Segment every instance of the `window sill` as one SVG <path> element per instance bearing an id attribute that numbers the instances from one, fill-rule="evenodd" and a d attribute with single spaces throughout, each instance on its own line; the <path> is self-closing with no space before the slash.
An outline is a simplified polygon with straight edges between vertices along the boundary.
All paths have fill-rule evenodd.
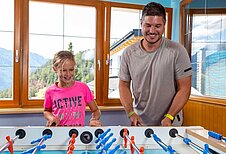
<path id="1" fill-rule="evenodd" d="M 39 113 L 43 113 L 43 108 L 3 108 L 5 109 L 0 109 L 0 115 L 3 114 L 30 114 Z M 99 106 L 99 109 L 102 111 L 120 111 L 125 109 L 121 106 Z M 87 106 L 86 110 L 89 111 L 89 109 Z"/>
<path id="2" fill-rule="evenodd" d="M 226 106 L 226 99 L 213 98 L 211 97 L 197 96 L 192 95 L 191 97 L 190 95 L 189 101 L 192 101 L 204 103 L 215 105 L 217 105 Z"/>

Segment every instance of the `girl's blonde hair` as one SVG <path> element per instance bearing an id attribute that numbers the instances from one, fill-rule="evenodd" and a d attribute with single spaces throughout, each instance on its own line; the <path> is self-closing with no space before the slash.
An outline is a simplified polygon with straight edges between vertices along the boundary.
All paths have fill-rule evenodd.
<path id="1" fill-rule="evenodd" d="M 71 60 L 75 63 L 76 66 L 76 61 L 75 61 L 73 53 L 69 51 L 60 51 L 58 52 L 54 55 L 54 56 L 52 64 L 54 68 L 56 68 L 60 65 L 62 64 L 62 65 L 66 62 L 64 61 Z"/>

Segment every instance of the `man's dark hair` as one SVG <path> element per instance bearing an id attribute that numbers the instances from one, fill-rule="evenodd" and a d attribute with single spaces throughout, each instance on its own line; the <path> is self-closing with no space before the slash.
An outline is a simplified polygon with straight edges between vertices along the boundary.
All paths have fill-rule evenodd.
<path id="1" fill-rule="evenodd" d="M 149 3 L 148 4 L 144 6 L 142 13 L 142 15 L 141 22 L 142 22 L 145 16 L 162 16 L 165 24 L 166 20 L 166 14 L 165 9 L 161 4 L 153 2 L 151 2 Z"/>

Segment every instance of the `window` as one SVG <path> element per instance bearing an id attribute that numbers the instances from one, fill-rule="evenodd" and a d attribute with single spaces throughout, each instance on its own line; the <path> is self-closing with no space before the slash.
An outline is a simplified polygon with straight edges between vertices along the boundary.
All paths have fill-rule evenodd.
<path id="1" fill-rule="evenodd" d="M 123 51 L 123 49 L 129 45 L 134 43 L 142 38 L 140 28 L 141 10 L 139 9 L 130 9 L 124 8 L 112 7 L 111 12 L 111 19 L 110 40 L 110 46 L 111 46 L 110 50 L 110 54 L 108 58 L 110 58 L 111 62 L 111 64 L 109 68 L 109 78 L 108 82 L 109 86 L 108 94 L 108 98 L 118 98 L 119 100 L 119 91 L 118 84 L 119 80 L 118 76 L 120 65 L 120 57 Z"/>
<path id="2" fill-rule="evenodd" d="M 28 81 L 28 95 L 25 95 L 28 97 L 28 101 L 27 101 L 25 97 L 25 102 L 29 102 L 33 103 L 34 100 L 38 100 L 43 99 L 47 87 L 48 87 L 58 80 L 57 79 L 56 74 L 52 70 L 52 59 L 54 55 L 57 51 L 66 50 L 70 50 L 74 53 L 77 64 L 77 73 L 76 71 L 75 80 L 86 82 L 94 93 L 94 58 L 96 38 L 96 11 L 95 7 L 91 6 L 84 6 L 61 4 L 55 3 L 37 2 L 29 1 L 29 45 L 28 49 L 29 53 L 28 62 L 28 80 L 25 77 L 24 82 Z"/>
<path id="3" fill-rule="evenodd" d="M 52 69 L 52 58 L 57 51 L 64 50 L 70 50 L 74 52 L 77 63 L 76 80 L 82 81 L 86 83 L 94 93 L 96 102 L 100 105 L 120 105 L 118 94 L 116 96 L 118 81 L 117 73 L 118 73 L 121 52 L 125 45 L 119 44 L 115 44 L 126 34 L 132 32 L 132 36 L 126 40 L 137 41 L 141 37 L 139 33 L 140 25 L 140 16 L 143 5 L 141 5 L 101 2 L 86 0 L 56 1 L 28 0 L 23 1 L 11 0 L 6 1 L 0 1 L 0 50 L 1 54 L 0 59 L 0 73 L 4 75 L 0 75 L 0 107 L 42 107 L 45 90 L 50 85 L 56 82 L 57 78 Z M 170 19 L 167 26 L 167 35 L 170 36 L 171 29 L 171 18 Z M 130 22 L 124 22 L 124 18 L 130 18 Z M 117 29 L 119 25 L 121 29 Z M 171 13 L 168 16 L 171 17 Z"/>
<path id="4" fill-rule="evenodd" d="M 139 5 L 133 6 L 135 5 L 128 5 L 125 7 L 112 4 L 107 10 L 110 15 L 109 22 L 110 23 L 107 28 L 107 36 L 109 36 L 106 47 L 106 57 L 105 68 L 106 76 L 105 80 L 104 101 L 105 104 L 111 104 L 119 105 L 119 86 L 118 88 L 119 79 L 118 75 L 120 66 L 121 56 L 125 48 L 130 45 L 142 39 L 140 19 L 141 19 L 142 11 L 143 6 Z M 171 26 L 171 22 L 172 10 L 170 9 L 166 9 L 166 19 L 167 17 L 165 36 L 170 39 L 171 34 L 169 34 Z"/>
<path id="5" fill-rule="evenodd" d="M 192 94 L 196 96 L 209 97 L 224 99 L 226 98 L 226 36 L 225 38 L 226 30 L 226 11 L 223 9 L 209 9 L 205 10 L 199 9 L 191 9 L 188 11 L 187 9 L 187 21 L 188 21 L 186 29 L 186 34 L 184 38 L 185 42 L 184 41 L 185 45 L 189 52 L 191 56 L 192 66 L 193 70 L 192 85 Z"/>
<path id="6" fill-rule="evenodd" d="M 13 98 L 13 71 L 14 65 L 13 61 L 14 33 L 14 11 L 10 11 L 15 9 L 14 8 L 14 4 L 13 0 L 8 0 L 10 1 L 0 1 L 0 22 L 1 20 L 0 29 L 0 75 L 1 73 L 0 80 L 0 99 L 8 99 L 12 100 Z"/>
<path id="7" fill-rule="evenodd" d="M 15 24 L 19 24 L 20 20 L 17 18 L 20 11 L 18 8 L 18 2 L 13 0 L 9 0 L 7 1 L 0 1 L 0 75 L 1 73 L 0 80 L 0 107 L 6 106 L 7 104 L 7 107 L 18 107 L 19 95 L 19 76 L 16 75 L 19 69 L 19 34 L 18 34 L 20 26 L 16 27 L 14 27 Z M 16 14 L 16 16 L 13 15 Z"/>

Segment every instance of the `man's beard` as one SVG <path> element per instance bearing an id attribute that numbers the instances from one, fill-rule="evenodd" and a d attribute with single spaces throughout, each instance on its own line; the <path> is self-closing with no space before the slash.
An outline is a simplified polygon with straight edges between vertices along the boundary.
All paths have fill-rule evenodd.
<path id="1" fill-rule="evenodd" d="M 148 41 L 148 38 L 147 40 L 145 36 L 144 39 L 147 41 L 145 42 L 149 42 L 147 43 L 152 45 L 158 42 L 162 37 L 162 34 L 156 41 L 152 42 Z M 148 36 L 150 33 L 147 33 Z M 158 34 L 158 36 L 159 36 L 159 35 Z"/>

